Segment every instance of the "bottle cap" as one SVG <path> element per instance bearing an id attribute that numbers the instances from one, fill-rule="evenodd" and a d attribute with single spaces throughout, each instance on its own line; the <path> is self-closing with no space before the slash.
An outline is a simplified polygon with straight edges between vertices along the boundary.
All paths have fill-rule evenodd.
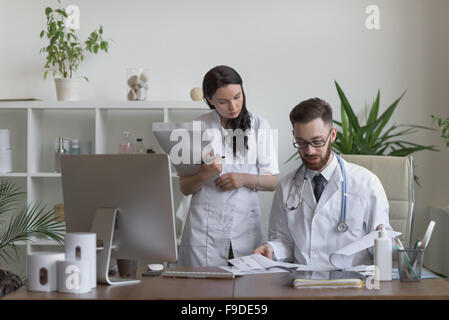
<path id="1" fill-rule="evenodd" d="M 378 234 L 379 238 L 387 238 L 387 234 L 385 226 L 381 226 L 380 230 Z"/>

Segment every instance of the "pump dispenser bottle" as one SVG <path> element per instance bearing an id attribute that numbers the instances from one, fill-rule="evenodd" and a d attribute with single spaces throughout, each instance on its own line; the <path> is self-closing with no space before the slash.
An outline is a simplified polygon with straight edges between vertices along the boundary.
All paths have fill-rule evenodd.
<path id="1" fill-rule="evenodd" d="M 392 281 L 392 243 L 390 238 L 388 238 L 386 230 L 384 226 L 382 226 L 378 234 L 378 238 L 374 239 L 374 254 L 375 276 L 375 280 L 382 281 Z"/>

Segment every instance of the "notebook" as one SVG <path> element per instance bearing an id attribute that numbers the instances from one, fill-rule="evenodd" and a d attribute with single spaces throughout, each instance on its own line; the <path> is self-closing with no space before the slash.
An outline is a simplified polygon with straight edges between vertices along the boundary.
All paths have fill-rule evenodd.
<path id="1" fill-rule="evenodd" d="M 313 271 L 298 271 L 294 273 L 293 285 L 296 289 L 311 288 L 363 288 L 365 285 L 365 277 L 361 274 L 357 272 L 351 271 L 321 271 L 317 272 Z"/>

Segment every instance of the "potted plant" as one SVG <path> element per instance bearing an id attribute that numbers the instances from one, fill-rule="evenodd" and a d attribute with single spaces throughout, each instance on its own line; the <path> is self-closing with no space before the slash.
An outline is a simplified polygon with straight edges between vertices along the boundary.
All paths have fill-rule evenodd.
<path id="1" fill-rule="evenodd" d="M 43 238 L 55 240 L 59 243 L 63 243 L 63 233 L 65 229 L 64 223 L 56 220 L 53 210 L 48 210 L 40 204 L 30 205 L 25 206 L 19 211 L 8 219 L 5 219 L 5 215 L 9 215 L 17 210 L 17 205 L 22 202 L 25 194 L 15 184 L 10 181 L 2 178 L 0 181 L 0 298 L 10 292 L 16 289 L 22 285 L 24 281 L 16 275 L 1 268 L 2 262 L 18 261 L 19 257 L 15 242 L 31 240 L 34 238 Z"/>
<path id="2" fill-rule="evenodd" d="M 46 54 L 46 59 L 44 77 L 45 80 L 50 71 L 55 79 L 56 91 L 58 100 L 67 101 L 75 101 L 79 100 L 79 88 L 81 78 L 73 76 L 78 69 L 80 64 L 85 58 L 85 52 L 96 54 L 100 51 L 108 52 L 109 42 L 103 38 L 103 28 L 100 24 L 99 28 L 91 32 L 87 40 L 82 43 L 77 35 L 75 29 L 65 27 L 65 20 L 68 16 L 66 10 L 61 6 L 57 9 L 53 9 L 49 7 L 45 8 L 46 22 L 46 30 L 42 30 L 40 34 L 40 38 L 48 38 L 48 45 L 41 48 L 40 53 Z M 82 76 L 87 81 L 88 77 Z M 60 0 L 57 3 L 61 4 Z"/>
<path id="3" fill-rule="evenodd" d="M 445 144 L 448 150 L 449 150 L 449 117 L 447 117 L 444 121 L 442 118 L 432 115 L 431 116 L 433 120 L 433 124 L 435 121 L 437 124 L 437 125 L 441 131 L 441 137 L 445 142 Z"/>
<path id="4" fill-rule="evenodd" d="M 439 151 L 432 146 L 424 146 L 408 141 L 403 140 L 404 136 L 419 131 L 416 129 L 422 129 L 433 130 L 432 128 L 416 125 L 399 125 L 395 123 L 386 129 L 386 127 L 405 92 L 397 99 L 379 116 L 380 95 L 380 91 L 377 92 L 377 96 L 368 112 L 366 123 L 362 125 L 355 113 L 345 94 L 337 82 L 335 81 L 336 88 L 341 102 L 341 122 L 334 120 L 333 122 L 341 129 L 337 132 L 337 136 L 332 146 L 334 151 L 341 154 L 383 155 L 394 156 L 407 156 L 415 152 L 424 150 Z M 298 153 L 294 153 L 287 161 L 293 159 Z M 417 176 L 414 177 L 417 182 Z"/>

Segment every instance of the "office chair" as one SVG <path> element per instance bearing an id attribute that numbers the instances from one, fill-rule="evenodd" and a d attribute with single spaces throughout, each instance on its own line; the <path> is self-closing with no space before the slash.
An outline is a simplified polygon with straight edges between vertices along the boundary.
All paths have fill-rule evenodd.
<path id="1" fill-rule="evenodd" d="M 413 157 L 374 156 L 376 155 L 340 155 L 347 161 L 362 166 L 374 173 L 380 180 L 385 190 L 389 204 L 389 221 L 393 229 L 402 233 L 399 237 L 405 247 L 409 246 L 411 242 L 413 220 L 414 198 L 414 184 L 413 161 Z"/>

